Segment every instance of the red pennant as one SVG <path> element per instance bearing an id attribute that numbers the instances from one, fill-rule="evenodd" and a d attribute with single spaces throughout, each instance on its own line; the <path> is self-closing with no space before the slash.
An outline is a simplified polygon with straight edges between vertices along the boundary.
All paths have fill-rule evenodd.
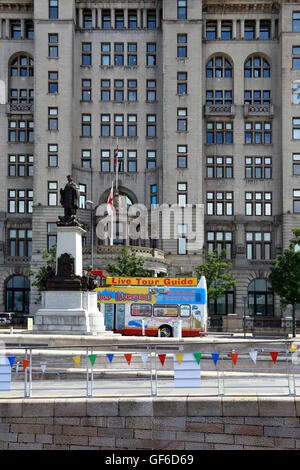
<path id="1" fill-rule="evenodd" d="M 234 364 L 235 365 L 237 361 L 238 355 L 237 353 L 231 353 L 230 356 L 231 357 Z"/>
<path id="2" fill-rule="evenodd" d="M 272 351 L 273 352 L 270 352 L 271 357 L 272 357 L 274 365 L 276 363 L 277 355 L 278 357 L 278 352 L 276 351 Z"/>
<path id="3" fill-rule="evenodd" d="M 132 355 L 133 354 L 124 354 L 126 360 L 128 364 L 129 366 L 131 361 Z"/>
<path id="4" fill-rule="evenodd" d="M 158 356 L 163 367 L 165 361 L 166 355 L 167 354 L 158 354 Z"/>
<path id="5" fill-rule="evenodd" d="M 30 362 L 29 360 L 23 360 L 23 371 L 25 371 L 25 369 L 26 369 Z"/>

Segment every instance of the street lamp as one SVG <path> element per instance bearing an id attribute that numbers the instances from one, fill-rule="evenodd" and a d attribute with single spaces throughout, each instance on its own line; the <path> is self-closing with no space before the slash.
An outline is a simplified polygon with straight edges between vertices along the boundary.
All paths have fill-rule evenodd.
<path id="1" fill-rule="evenodd" d="M 244 303 L 244 310 L 243 321 L 243 325 L 244 339 L 246 336 L 246 303 L 248 300 L 248 296 L 242 296 L 242 300 Z"/>
<path id="2" fill-rule="evenodd" d="M 86 200 L 86 204 L 89 205 L 90 205 L 91 215 L 91 265 L 93 269 L 93 264 L 94 254 L 93 249 L 94 251 L 94 234 L 93 217 L 93 208 L 94 202 L 90 200 Z"/>

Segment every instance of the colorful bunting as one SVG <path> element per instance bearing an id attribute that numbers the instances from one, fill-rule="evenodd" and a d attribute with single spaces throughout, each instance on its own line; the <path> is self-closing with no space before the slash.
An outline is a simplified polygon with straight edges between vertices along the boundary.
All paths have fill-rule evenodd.
<path id="1" fill-rule="evenodd" d="M 231 353 L 230 356 L 232 359 L 234 365 L 235 365 L 237 361 L 238 355 L 237 353 Z"/>
<path id="2" fill-rule="evenodd" d="M 219 354 L 217 353 L 212 353 L 211 356 L 212 354 L 212 358 L 213 360 L 215 365 L 216 365 L 219 357 Z"/>
<path id="3" fill-rule="evenodd" d="M 9 362 L 12 369 L 15 359 L 15 357 L 8 357 Z"/>
<path id="4" fill-rule="evenodd" d="M 289 352 L 295 352 L 299 349 L 293 344 L 295 343 L 292 343 L 291 348 L 290 347 Z"/>
<path id="5" fill-rule="evenodd" d="M 201 360 L 202 353 L 201 352 L 199 353 L 194 353 L 194 356 L 196 360 L 198 365 L 200 364 L 200 360 Z"/>
<path id="6" fill-rule="evenodd" d="M 41 370 L 42 368 L 42 373 L 45 373 L 46 369 L 46 367 L 47 363 L 45 362 L 40 362 Z"/>
<path id="7" fill-rule="evenodd" d="M 147 353 L 142 353 L 141 356 L 143 364 L 146 364 L 149 354 Z"/>
<path id="8" fill-rule="evenodd" d="M 107 358 L 108 358 L 110 363 L 112 362 L 114 355 L 115 354 L 106 354 Z"/>
<path id="9" fill-rule="evenodd" d="M 180 365 L 181 365 L 184 355 L 184 353 L 177 353 L 176 356 L 177 360 L 179 364 Z"/>
<path id="10" fill-rule="evenodd" d="M 163 367 L 165 361 L 166 355 L 167 354 L 158 354 L 158 356 Z"/>
<path id="11" fill-rule="evenodd" d="M 93 354 L 89 355 L 89 357 L 92 367 L 94 364 L 97 356 L 95 355 L 91 355 Z"/>
<path id="12" fill-rule="evenodd" d="M 124 354 L 126 360 L 128 364 L 129 366 L 131 361 L 132 355 L 133 354 Z"/>
<path id="13" fill-rule="evenodd" d="M 73 359 L 77 366 L 80 367 L 80 356 L 74 356 Z"/>
<path id="14" fill-rule="evenodd" d="M 270 352 L 271 357 L 272 357 L 274 365 L 276 363 L 277 355 L 278 357 L 278 352 L 276 351 L 272 351 L 273 352 Z"/>
<path id="15" fill-rule="evenodd" d="M 250 356 L 254 363 L 256 364 L 257 356 L 257 351 L 255 350 L 251 350 L 249 353 Z"/>
<path id="16" fill-rule="evenodd" d="M 29 364 L 31 362 L 28 360 L 23 359 L 22 363 L 23 361 L 23 371 L 25 371 L 25 370 Z"/>

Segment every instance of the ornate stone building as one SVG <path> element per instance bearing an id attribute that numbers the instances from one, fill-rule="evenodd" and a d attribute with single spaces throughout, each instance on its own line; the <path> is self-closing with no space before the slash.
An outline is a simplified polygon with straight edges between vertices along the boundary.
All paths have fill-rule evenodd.
<path id="1" fill-rule="evenodd" d="M 287 247 L 294 227 L 300 227 L 300 6 L 298 1 L 246 0 L 138 0 L 116 1 L 38 0 L 0 0 L 0 147 L 1 151 L 0 262 L 1 291 L 0 309 L 34 313 L 36 294 L 32 288 L 30 297 L 29 271 L 41 265 L 43 250 L 49 249 L 56 240 L 55 223 L 63 211 L 59 201 L 59 189 L 65 185 L 67 174 L 72 174 L 81 191 L 79 217 L 93 228 L 84 237 L 84 266 L 92 263 L 95 269 L 104 269 L 107 262 L 115 258 L 124 244 L 134 247 L 146 261 L 146 265 L 154 275 L 192 275 L 194 267 L 202 262 L 205 251 L 225 248 L 232 263 L 232 273 L 237 282 L 236 291 L 228 292 L 215 304 L 210 305 L 211 314 L 243 313 L 243 296 L 248 296 L 250 312 L 265 317 L 282 316 L 278 300 L 269 292 L 267 279 L 271 260 Z M 183 218 L 178 226 L 179 239 L 154 237 L 133 242 L 119 220 L 114 247 L 107 241 L 101 244 L 96 235 L 96 207 L 107 200 L 114 175 L 114 148 L 119 147 L 118 189 L 126 205 L 142 204 L 149 208 L 156 204 L 204 204 L 204 221 L 196 226 L 202 242 L 192 248 L 185 236 L 187 220 Z"/>

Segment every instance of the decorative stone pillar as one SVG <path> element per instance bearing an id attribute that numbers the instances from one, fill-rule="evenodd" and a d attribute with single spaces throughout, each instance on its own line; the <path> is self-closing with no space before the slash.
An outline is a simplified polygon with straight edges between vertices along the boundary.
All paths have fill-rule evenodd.
<path id="1" fill-rule="evenodd" d="M 258 39 L 259 39 L 260 27 L 260 20 L 257 19 L 255 22 L 255 38 Z"/>
<path id="2" fill-rule="evenodd" d="M 124 8 L 124 29 L 128 29 L 128 8 Z"/>
<path id="3" fill-rule="evenodd" d="M 5 20 L 5 38 L 8 39 L 10 38 L 10 21 L 7 17 Z"/>
<path id="4" fill-rule="evenodd" d="M 78 25 L 79 29 L 82 29 L 83 27 L 83 9 L 81 8 L 79 8 L 78 13 Z"/>
<path id="5" fill-rule="evenodd" d="M 235 39 L 237 38 L 237 20 L 233 20 L 232 23 L 232 38 Z"/>
<path id="6" fill-rule="evenodd" d="M 92 29 L 95 29 L 96 27 L 96 8 L 93 8 L 92 11 Z"/>
<path id="7" fill-rule="evenodd" d="M 217 23 L 217 39 L 221 39 L 221 20 L 218 20 Z"/>
<path id="8" fill-rule="evenodd" d="M 244 39 L 244 30 L 245 22 L 242 18 L 241 20 L 241 24 L 240 22 L 241 26 L 241 39 Z"/>
<path id="9" fill-rule="evenodd" d="M 21 39 L 25 39 L 25 20 L 23 17 L 21 20 Z"/>
<path id="10" fill-rule="evenodd" d="M 97 10 L 97 27 L 98 29 L 102 29 L 102 10 L 103 9 L 99 8 Z"/>

